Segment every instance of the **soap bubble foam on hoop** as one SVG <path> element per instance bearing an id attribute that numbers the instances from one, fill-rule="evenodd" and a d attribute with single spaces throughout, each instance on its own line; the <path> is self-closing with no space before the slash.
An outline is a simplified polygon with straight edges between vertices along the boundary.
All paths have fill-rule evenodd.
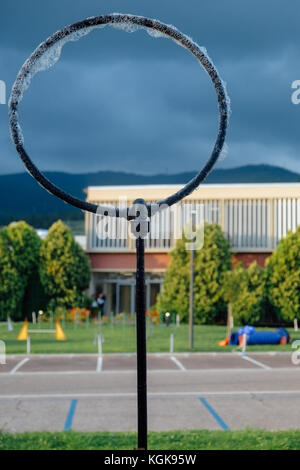
<path id="1" fill-rule="evenodd" d="M 123 208 L 114 208 L 115 216 L 131 220 L 131 230 L 140 234 L 136 238 L 136 320 L 137 354 L 137 383 L 138 449 L 147 449 L 147 363 L 146 359 L 145 284 L 145 272 L 144 239 L 149 231 L 149 217 L 154 214 L 153 207 L 156 206 L 156 212 L 179 201 L 196 189 L 212 169 L 221 154 L 224 145 L 228 121 L 230 107 L 225 85 L 207 54 L 206 50 L 195 43 L 192 39 L 178 31 L 175 27 L 144 17 L 114 13 L 114 14 L 89 18 L 64 28 L 51 36 L 34 51 L 21 68 L 13 87 L 9 103 L 9 114 L 11 135 L 18 152 L 30 174 L 48 191 L 66 202 L 83 210 L 108 216 L 111 208 L 106 207 L 80 200 L 66 193 L 51 182 L 43 175 L 31 160 L 24 147 L 24 141 L 18 118 L 18 108 L 25 90 L 29 87 L 32 78 L 37 72 L 48 69 L 59 59 L 63 45 L 67 42 L 79 39 L 94 29 L 108 25 L 123 29 L 128 32 L 133 32 L 140 28 L 145 29 L 153 37 L 168 37 L 191 52 L 202 65 L 212 80 L 217 95 L 219 114 L 219 127 L 217 137 L 210 157 L 200 172 L 181 189 L 174 194 L 161 201 L 147 205 L 143 199 L 136 199 L 132 206 Z"/>
<path id="2" fill-rule="evenodd" d="M 230 111 L 230 101 L 226 91 L 226 87 L 212 61 L 209 57 L 205 48 L 200 46 L 172 25 L 168 25 L 156 20 L 128 14 L 115 13 L 107 15 L 92 17 L 68 26 L 55 33 L 37 47 L 23 65 L 20 70 L 13 86 L 9 102 L 9 116 L 11 136 L 18 152 L 27 170 L 47 191 L 68 203 L 83 210 L 102 215 L 108 215 L 109 208 L 81 200 L 67 193 L 62 189 L 56 186 L 43 175 L 32 161 L 25 149 L 23 135 L 18 116 L 18 108 L 24 93 L 30 85 L 32 79 L 36 73 L 46 70 L 52 66 L 59 60 L 63 46 L 70 41 L 75 41 L 88 34 L 95 29 L 111 26 L 129 32 L 134 32 L 139 29 L 143 29 L 154 38 L 166 37 L 171 39 L 192 53 L 203 67 L 210 77 L 217 95 L 219 115 L 219 125 L 217 137 L 210 157 L 199 173 L 186 184 L 183 188 L 163 200 L 157 201 L 155 205 L 158 211 L 160 206 L 170 206 L 179 201 L 194 191 L 206 177 L 222 154 Z M 135 218 L 133 207 L 115 208 L 115 217 L 125 217 L 128 221 Z M 147 204 L 149 217 L 154 212 L 150 204 Z"/>

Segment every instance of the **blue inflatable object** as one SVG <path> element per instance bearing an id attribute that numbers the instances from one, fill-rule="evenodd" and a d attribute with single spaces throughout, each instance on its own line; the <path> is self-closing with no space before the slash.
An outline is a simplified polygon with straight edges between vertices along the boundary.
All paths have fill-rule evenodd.
<path id="1" fill-rule="evenodd" d="M 248 334 L 246 335 L 248 336 L 252 334 L 255 333 L 255 327 L 247 325 L 244 327 L 239 328 L 238 333 L 238 335 Z"/>
<path id="2" fill-rule="evenodd" d="M 232 345 L 238 345 L 239 343 L 239 337 L 238 332 L 232 332 L 229 339 L 229 343 L 227 344 Z"/>
<path id="3" fill-rule="evenodd" d="M 282 337 L 286 337 L 286 341 L 289 342 L 290 338 L 289 334 L 285 328 L 277 328 L 274 332 L 266 331 L 256 331 L 253 326 L 246 325 L 245 327 L 239 328 L 238 332 L 233 332 L 230 337 L 229 345 L 239 345 L 239 337 L 246 333 L 247 337 L 247 345 L 252 345 L 275 344 L 281 344 Z"/>

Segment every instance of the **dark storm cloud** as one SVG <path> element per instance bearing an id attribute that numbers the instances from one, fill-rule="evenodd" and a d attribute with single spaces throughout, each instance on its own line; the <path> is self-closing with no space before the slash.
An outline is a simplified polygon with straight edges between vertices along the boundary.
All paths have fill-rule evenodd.
<path id="1" fill-rule="evenodd" d="M 141 31 L 129 35 L 107 27 L 65 47 L 61 59 L 53 68 L 36 76 L 21 105 L 21 121 L 25 136 L 25 145 L 42 169 L 84 172 L 105 169 L 122 170 L 149 173 L 195 170 L 203 163 L 213 144 L 217 126 L 216 102 L 214 92 L 208 78 L 194 59 L 186 51 L 165 39 L 154 40 Z M 61 27 L 89 16 L 117 11 L 128 12 L 150 16 L 175 25 L 207 48 L 227 84 L 233 108 L 228 138 L 229 152 L 227 158 L 218 165 L 230 167 L 247 163 L 272 163 L 300 171 L 298 127 L 300 108 L 291 103 L 291 82 L 300 78 L 299 62 L 299 7 L 297 1 L 248 2 L 212 0 L 183 2 L 175 0 L 155 1 L 88 1 L 54 0 L 51 4 L 37 0 L 2 2 L 0 25 L 0 79 L 5 80 L 10 89 L 18 69 L 37 44 Z M 22 170 L 7 131 L 7 106 L 0 105 L 0 173 Z"/>

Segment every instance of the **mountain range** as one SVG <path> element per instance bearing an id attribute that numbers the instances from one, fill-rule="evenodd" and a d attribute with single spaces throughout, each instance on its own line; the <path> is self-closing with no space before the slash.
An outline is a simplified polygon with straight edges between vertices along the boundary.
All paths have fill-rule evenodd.
<path id="1" fill-rule="evenodd" d="M 41 188 L 28 173 L 18 173 L 16 174 L 0 175 L 0 198 L 1 202 L 0 215 L 0 224 L 7 223 L 20 217 L 29 219 L 45 217 L 56 218 L 61 217 L 82 218 L 82 212 L 65 204 Z M 172 174 L 140 175 L 132 173 L 101 171 L 95 173 L 75 174 L 60 172 L 44 172 L 45 176 L 57 185 L 78 198 L 85 198 L 84 189 L 90 185 L 130 185 L 169 184 L 184 184 L 194 176 L 195 172 Z M 204 184 L 255 183 L 288 182 L 300 182 L 300 174 L 280 167 L 268 165 L 248 165 L 229 169 L 215 169 L 207 178 Z"/>

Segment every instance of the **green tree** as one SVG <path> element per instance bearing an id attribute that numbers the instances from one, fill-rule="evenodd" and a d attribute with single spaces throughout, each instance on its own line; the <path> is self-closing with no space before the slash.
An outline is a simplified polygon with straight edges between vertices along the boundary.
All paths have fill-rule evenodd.
<path id="1" fill-rule="evenodd" d="M 225 238 L 220 227 L 216 224 L 205 224 L 204 231 L 204 243 L 202 248 L 195 251 L 194 297 L 194 317 L 195 323 L 212 323 L 217 320 L 223 319 L 226 314 L 226 304 L 223 297 L 223 279 L 225 274 L 231 267 L 231 255 L 229 243 Z M 158 309 L 161 311 L 168 311 L 179 314 L 182 321 L 187 321 L 189 312 L 189 283 L 190 261 L 190 251 L 186 249 L 186 240 L 183 234 L 182 239 L 178 240 L 175 248 L 171 253 L 171 261 L 166 271 L 162 291 L 158 298 Z"/>
<path id="2" fill-rule="evenodd" d="M 224 289 L 223 289 L 225 273 L 232 267 L 231 254 L 229 241 L 225 238 L 220 226 L 216 224 L 205 224 L 204 231 L 204 243 L 202 248 L 196 252 L 195 261 L 194 298 L 194 308 L 195 322 L 200 324 L 213 323 L 217 321 L 225 321 L 227 313 L 227 305 L 224 299 Z"/>
<path id="3" fill-rule="evenodd" d="M 6 232 L 3 228 L 0 232 L 0 319 L 5 322 L 8 316 L 16 318 L 17 308 L 20 304 L 24 293 L 24 285 L 16 267 L 13 262 L 11 252 L 12 246 Z"/>
<path id="4" fill-rule="evenodd" d="M 229 271 L 226 275 L 224 284 L 225 298 L 228 301 L 232 303 L 232 313 L 235 323 L 244 325 L 247 324 L 252 324 L 260 320 L 264 317 L 266 301 L 266 279 L 265 270 L 258 266 L 257 262 L 253 261 L 247 269 L 244 268 L 242 263 L 238 263 L 233 271 Z"/>
<path id="5" fill-rule="evenodd" d="M 11 224 L 0 231 L 0 259 L 1 257 L 0 268 L 0 314 L 2 319 L 6 319 L 8 314 L 15 319 L 19 319 L 23 318 L 24 314 L 22 302 L 30 281 L 32 274 L 37 271 L 39 256 L 39 252 L 41 241 L 34 229 L 25 222 L 21 221 L 20 222 Z"/>
<path id="6" fill-rule="evenodd" d="M 294 318 L 299 316 L 300 308 L 300 225 L 294 233 L 290 231 L 285 238 L 281 239 L 276 249 L 268 259 L 266 264 L 267 268 L 267 281 L 269 301 L 274 308 L 279 318 L 285 321 L 293 321 Z"/>
<path id="7" fill-rule="evenodd" d="M 86 297 L 84 291 L 88 288 L 91 274 L 89 260 L 80 246 L 76 243 L 72 234 L 68 228 L 61 221 L 57 221 L 51 227 L 46 237 L 42 243 L 40 254 L 40 275 L 42 284 L 45 292 L 50 298 L 49 305 L 49 309 L 53 310 L 57 307 L 63 307 L 68 308 L 84 306 Z"/>
<path id="8" fill-rule="evenodd" d="M 46 311 L 49 302 L 49 298 L 46 294 L 43 288 L 40 277 L 39 273 L 39 269 L 36 269 L 29 278 L 27 286 L 24 295 L 22 303 L 22 308 L 23 316 L 29 319 L 31 318 L 33 312 L 37 312 L 40 310 Z"/>
<path id="9" fill-rule="evenodd" d="M 20 274 L 28 280 L 37 267 L 39 258 L 39 252 L 41 244 L 41 240 L 34 229 L 24 221 L 16 222 L 14 222 L 3 229 L 7 231 L 7 233 L 13 248 L 12 252 L 14 258 L 14 262 Z"/>
<path id="10" fill-rule="evenodd" d="M 165 274 L 162 290 L 158 297 L 157 307 L 160 312 L 165 312 L 169 311 L 170 313 L 179 314 L 181 321 L 186 321 L 188 317 L 189 305 L 189 253 L 185 247 L 186 240 L 183 234 L 181 239 L 178 239 L 175 248 L 170 252 L 171 260 Z"/>

